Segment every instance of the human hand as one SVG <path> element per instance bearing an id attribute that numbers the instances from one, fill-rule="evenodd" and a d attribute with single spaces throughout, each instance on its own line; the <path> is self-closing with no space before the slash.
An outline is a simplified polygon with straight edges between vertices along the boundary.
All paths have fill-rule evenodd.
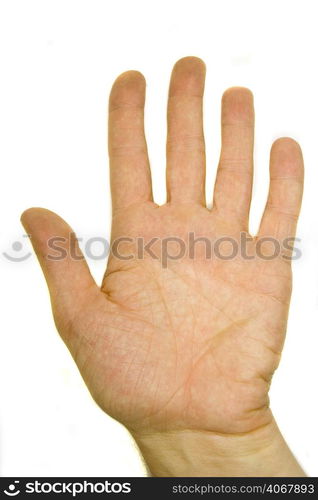
<path id="1" fill-rule="evenodd" d="M 269 449 L 279 451 L 288 465 L 277 473 L 301 475 L 301 471 L 281 438 L 269 406 L 268 394 L 271 378 L 278 365 L 285 335 L 291 289 L 291 262 L 280 254 L 274 258 L 263 258 L 273 254 L 273 245 L 267 241 L 261 246 L 263 257 L 258 256 L 257 243 L 263 237 L 272 237 L 282 245 L 285 239 L 294 236 L 302 197 L 303 167 L 301 151 L 297 143 L 289 138 L 278 139 L 271 149 L 270 168 L 271 178 L 268 199 L 257 237 L 248 236 L 248 219 L 252 185 L 254 116 L 252 93 L 243 87 L 226 90 L 222 100 L 222 146 L 211 211 L 207 208 L 205 198 L 205 155 L 202 114 L 205 67 L 200 59 L 189 57 L 176 62 L 171 78 L 168 105 L 167 165 L 167 203 L 159 207 L 153 201 L 148 157 L 143 125 L 145 82 L 140 72 L 129 71 L 119 76 L 112 88 L 109 104 L 109 148 L 113 213 L 111 241 L 130 237 L 118 245 L 122 258 L 110 255 L 102 287 L 95 283 L 84 260 L 74 260 L 69 253 L 72 229 L 59 217 L 46 209 L 32 208 L 23 213 L 22 222 L 31 239 L 48 283 L 56 325 L 71 353 L 93 397 L 103 410 L 126 426 L 136 439 L 152 472 L 157 475 L 238 475 L 252 475 L 255 455 L 264 457 Z M 164 266 L 160 243 L 166 238 L 175 237 L 187 243 L 190 233 L 213 241 L 228 236 L 241 245 L 241 233 L 249 237 L 246 248 L 247 259 L 239 253 L 231 259 L 206 258 L 204 244 L 195 243 L 195 257 L 169 258 Z M 65 238 L 59 245 L 67 250 L 67 257 L 61 260 L 48 259 L 48 241 L 55 236 Z M 158 259 L 146 254 L 142 260 L 136 256 L 136 239 L 141 237 L 148 243 L 154 237 L 159 239 L 151 248 Z M 163 455 L 168 455 L 171 446 L 180 451 L 180 466 L 174 469 L 173 461 L 155 455 L 154 449 L 162 445 Z M 195 470 L 189 456 L 199 451 L 205 461 Z M 223 241 L 222 249 L 231 255 L 232 246 Z M 234 462 L 227 469 L 226 460 L 236 455 Z M 265 465 L 258 475 L 271 475 Z M 178 251 L 177 244 L 170 241 L 170 249 Z"/>

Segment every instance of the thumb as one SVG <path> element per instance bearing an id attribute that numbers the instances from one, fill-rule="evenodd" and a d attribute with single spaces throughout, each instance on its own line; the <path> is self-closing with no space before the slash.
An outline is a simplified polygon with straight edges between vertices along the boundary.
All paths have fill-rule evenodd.
<path id="1" fill-rule="evenodd" d="M 49 290 L 54 318 L 59 331 L 65 331 L 90 294 L 99 290 L 90 272 L 71 227 L 58 215 L 44 208 L 31 208 L 22 213 L 21 222 L 29 236 L 45 277 Z"/>

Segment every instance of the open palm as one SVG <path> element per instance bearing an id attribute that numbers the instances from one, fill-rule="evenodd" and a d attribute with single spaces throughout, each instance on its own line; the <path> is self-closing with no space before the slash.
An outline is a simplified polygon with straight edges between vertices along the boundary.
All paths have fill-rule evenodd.
<path id="1" fill-rule="evenodd" d="M 30 235 L 48 283 L 57 328 L 70 350 L 95 400 L 109 414 L 134 431 L 196 429 L 225 433 L 249 432 L 271 421 L 268 396 L 271 377 L 279 362 L 285 334 L 291 288 L 290 258 L 273 252 L 273 238 L 283 247 L 286 239 L 294 236 L 302 195 L 303 169 L 301 152 L 297 142 L 287 138 L 279 139 L 273 144 L 270 161 L 271 180 L 268 198 L 258 235 L 252 238 L 248 234 L 248 218 L 252 184 L 254 115 L 252 93 L 243 87 L 226 90 L 222 100 L 222 146 L 214 193 L 212 210 L 207 208 L 205 198 L 205 154 L 202 117 L 202 102 L 205 74 L 205 64 L 198 58 L 188 57 L 176 62 L 171 78 L 168 105 L 167 170 L 167 203 L 159 207 L 153 202 L 149 164 L 143 126 L 145 80 L 139 72 L 129 71 L 119 76 L 112 89 L 109 107 L 109 147 L 113 209 L 112 242 L 116 242 L 116 252 L 110 256 L 102 287 L 95 285 L 84 260 L 73 260 L 70 255 L 62 260 L 49 260 L 47 242 L 54 235 L 65 239 L 60 245 L 68 249 L 72 230 L 63 220 L 48 210 L 35 208 L 27 210 L 21 218 Z M 217 243 L 218 255 L 207 255 L 206 240 Z M 242 234 L 249 238 L 243 255 L 241 240 Z M 146 249 L 141 257 L 137 241 L 142 239 Z M 195 235 L 196 244 L 189 248 L 189 234 Z M 185 243 L 186 251 L 181 255 L 181 242 Z"/>

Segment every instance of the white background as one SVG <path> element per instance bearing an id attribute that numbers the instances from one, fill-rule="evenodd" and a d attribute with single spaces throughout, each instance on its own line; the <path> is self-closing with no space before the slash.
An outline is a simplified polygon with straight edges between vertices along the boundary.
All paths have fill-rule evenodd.
<path id="1" fill-rule="evenodd" d="M 106 146 L 106 115 L 108 95 L 112 83 L 118 74 L 129 69 L 141 70 L 147 79 L 146 127 L 152 164 L 156 202 L 164 202 L 165 120 L 167 90 L 172 65 L 182 56 L 197 55 L 206 61 L 205 129 L 208 160 L 207 192 L 210 196 L 220 145 L 219 131 L 220 98 L 225 88 L 235 85 L 247 86 L 254 92 L 256 111 L 255 183 L 252 210 L 252 230 L 256 229 L 268 189 L 268 158 L 271 141 L 282 135 L 292 136 L 302 144 L 306 166 L 305 194 L 298 234 L 304 256 L 294 264 L 294 287 L 287 339 L 281 364 L 274 378 L 271 394 L 273 411 L 288 442 L 309 475 L 318 475 L 317 389 L 318 373 L 318 264 L 317 259 L 318 227 L 318 177 L 317 144 L 318 128 L 317 17 L 315 1 L 287 1 L 127 0 L 100 1 L 96 0 L 9 0 L 0 2 L 0 142 L 1 188 L 0 278 L 1 282 L 0 393 L 1 415 L 0 442 L 0 476 L 134 476 L 147 474 L 137 451 L 125 429 L 102 412 L 92 400 L 67 350 L 55 331 L 46 286 L 34 255 L 22 263 L 12 263 L 3 256 L 2 251 L 17 256 L 31 250 L 19 221 L 20 213 L 29 206 L 44 206 L 61 214 L 84 240 L 95 235 L 109 237 L 110 203 Z M 99 283 L 105 267 L 105 261 L 89 261 L 92 271 Z M 10 247 L 15 240 L 24 244 L 19 254 Z"/>

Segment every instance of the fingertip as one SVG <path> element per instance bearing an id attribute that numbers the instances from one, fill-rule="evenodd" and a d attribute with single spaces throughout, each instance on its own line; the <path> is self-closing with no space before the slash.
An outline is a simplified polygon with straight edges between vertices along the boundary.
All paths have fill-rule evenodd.
<path id="1" fill-rule="evenodd" d="M 169 93 L 170 97 L 179 95 L 186 96 L 186 95 L 193 96 L 203 97 L 206 70 L 206 66 L 203 60 L 194 56 L 188 56 L 178 60 L 173 67 L 170 80 Z"/>
<path id="2" fill-rule="evenodd" d="M 232 123 L 241 122 L 245 124 L 250 124 L 252 127 L 254 123 L 254 97 L 252 92 L 249 88 L 236 86 L 226 89 L 222 96 L 222 123 Z"/>
<path id="3" fill-rule="evenodd" d="M 232 86 L 234 87 L 230 87 L 225 90 L 222 96 L 222 100 L 224 101 L 228 100 L 239 101 L 253 101 L 254 97 L 253 93 L 249 88 L 241 86 Z"/>
<path id="4" fill-rule="evenodd" d="M 194 70 L 200 70 L 206 72 L 206 65 L 204 61 L 200 58 L 196 56 L 185 56 L 176 61 L 176 62 L 173 67 L 173 70 L 186 72 L 190 72 Z"/>
<path id="5" fill-rule="evenodd" d="M 136 83 L 145 84 L 146 80 L 144 76 L 140 71 L 136 70 L 128 70 L 118 75 L 114 82 L 114 84 L 127 85 L 135 84 Z"/>
<path id="6" fill-rule="evenodd" d="M 271 150 L 274 151 L 282 151 L 287 153 L 290 151 L 294 153 L 301 154 L 302 154 L 302 152 L 300 144 L 294 139 L 286 136 L 287 137 L 280 137 L 278 138 L 273 142 Z"/>
<path id="7" fill-rule="evenodd" d="M 46 211 L 46 209 L 39 207 L 30 207 L 23 211 L 21 215 L 20 216 L 20 220 L 22 224 L 24 227 L 29 226 L 31 222 L 35 219 L 37 219 L 42 216 L 42 213 Z"/>
<path id="8" fill-rule="evenodd" d="M 38 240 L 43 240 L 49 236 L 64 236 L 70 234 L 72 230 L 65 220 L 55 213 L 48 209 L 40 207 L 32 207 L 25 210 L 21 215 L 20 219 L 23 226 L 29 234 L 33 235 Z"/>
<path id="9" fill-rule="evenodd" d="M 303 162 L 303 156 L 301 147 L 299 143 L 294 139 L 290 137 L 280 137 L 274 141 L 272 145 L 270 154 L 271 160 L 271 167 L 275 169 L 280 171 L 284 175 L 289 175 L 301 177 L 302 179 L 304 167 Z"/>
<path id="10" fill-rule="evenodd" d="M 50 210 L 42 207 L 30 207 L 23 211 L 20 217 L 21 222 L 25 225 L 34 220 L 45 219 L 53 217 L 59 217 L 59 216 Z"/>
<path id="11" fill-rule="evenodd" d="M 125 105 L 129 106 L 134 105 L 142 107 L 144 105 L 145 97 L 145 92 L 146 82 L 145 78 L 141 72 L 134 70 L 128 70 L 117 77 L 112 86 L 109 98 L 109 111 Z"/>

